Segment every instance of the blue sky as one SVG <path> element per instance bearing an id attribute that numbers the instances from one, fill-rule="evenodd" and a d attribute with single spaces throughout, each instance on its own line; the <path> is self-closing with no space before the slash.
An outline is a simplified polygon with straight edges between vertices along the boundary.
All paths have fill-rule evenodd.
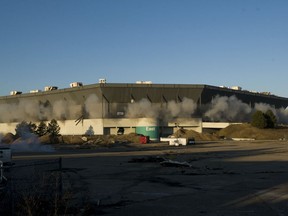
<path id="1" fill-rule="evenodd" d="M 155 83 L 200 84 L 232 86 L 240 86 L 244 89 L 255 91 L 269 91 L 279 96 L 288 97 L 287 85 L 288 59 L 288 0 L 76 0 L 0 0 L 0 96 L 8 95 L 11 90 L 27 92 L 33 89 L 39 89 L 43 90 L 44 86 L 54 85 L 60 88 L 67 88 L 71 82 L 79 81 L 88 84 L 97 83 L 99 78 L 106 78 L 107 82 L 114 83 L 134 83 L 139 80 L 151 81 Z"/>

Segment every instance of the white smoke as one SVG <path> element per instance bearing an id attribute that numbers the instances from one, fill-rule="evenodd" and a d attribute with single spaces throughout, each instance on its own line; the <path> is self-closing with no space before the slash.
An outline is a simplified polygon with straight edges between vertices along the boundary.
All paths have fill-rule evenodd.
<path id="1" fill-rule="evenodd" d="M 10 122 L 11 120 L 11 109 L 8 108 L 13 107 L 10 104 L 10 107 L 6 104 L 1 104 L 0 107 L 0 111 L 1 115 L 0 116 L 1 122 Z"/>
<path id="2" fill-rule="evenodd" d="M 256 104 L 255 105 L 255 110 L 258 110 L 264 113 L 265 113 L 269 110 L 271 110 L 276 116 L 276 109 L 270 105 L 268 104 L 262 103 L 258 103 Z"/>
<path id="3" fill-rule="evenodd" d="M 126 112 L 126 117 L 133 118 L 138 117 L 136 118 L 141 118 L 145 117 L 150 118 L 156 118 L 159 116 L 160 108 L 160 107 L 156 105 L 151 103 L 148 99 L 144 98 L 139 101 L 140 102 L 135 102 L 128 105 Z"/>
<path id="4" fill-rule="evenodd" d="M 21 121 L 25 119 L 33 120 L 37 120 L 38 119 L 38 115 L 39 105 L 37 101 L 33 100 L 28 100 L 26 101 L 20 100 L 18 104 L 1 104 L 0 107 L 0 112 L 1 114 L 0 119 L 3 123 L 4 122 Z"/>
<path id="5" fill-rule="evenodd" d="M 38 118 L 40 121 L 43 120 L 52 119 L 53 114 L 53 110 L 51 106 L 48 106 L 42 103 L 39 104 L 39 109 L 36 109 L 35 111 L 37 114 Z"/>
<path id="6" fill-rule="evenodd" d="M 101 115 L 99 108 L 100 103 L 98 98 L 97 95 L 93 94 L 92 94 L 88 96 L 84 104 L 85 106 L 85 110 L 89 117 L 89 118 L 93 118 L 100 117 Z"/>
<path id="7" fill-rule="evenodd" d="M 52 104 L 47 101 L 45 103 L 35 100 L 19 100 L 19 103 L 7 104 L 0 104 L 0 122 L 5 122 L 38 121 L 50 119 L 55 119 L 59 120 L 68 119 L 77 119 L 86 113 L 88 118 L 94 118 L 101 117 L 101 103 L 96 94 L 90 94 L 84 102 L 84 104 L 78 104 L 72 100 L 60 100 L 56 101 Z M 276 109 L 268 104 L 260 103 L 256 104 L 253 110 L 248 104 L 244 103 L 235 96 L 226 97 L 228 96 L 216 96 L 211 103 L 208 108 L 202 109 L 206 106 L 201 107 L 204 121 L 226 121 L 233 122 L 250 121 L 252 115 L 255 110 L 259 110 L 263 112 L 270 110 L 275 114 L 279 123 L 288 123 L 288 109 Z M 197 109 L 197 104 L 192 99 L 184 98 L 180 103 L 173 100 L 169 101 L 165 104 L 155 103 L 151 103 L 148 99 L 144 98 L 138 102 L 135 102 L 128 105 L 125 111 L 125 116 L 131 118 L 139 118 L 143 117 L 150 118 L 160 118 L 168 120 L 179 117 L 189 117 L 194 114 Z"/>
<path id="8" fill-rule="evenodd" d="M 41 144 L 39 141 L 38 137 L 35 135 L 31 134 L 29 138 L 26 137 L 25 139 L 18 139 L 11 144 L 10 145 L 11 151 L 14 152 L 52 152 L 56 150 L 52 147 L 53 146 Z"/>
<path id="9" fill-rule="evenodd" d="M 240 122 L 250 122 L 253 114 L 256 110 L 266 113 L 269 109 L 273 112 L 277 119 L 278 123 L 283 124 L 288 124 L 288 109 L 280 108 L 282 109 L 276 109 L 272 106 L 268 104 L 262 103 L 256 103 L 253 109 L 248 104 L 244 103 L 235 96 L 229 96 L 231 97 L 223 96 L 216 96 L 207 110 L 203 112 L 205 113 L 203 118 L 207 121 L 217 121 Z"/>
<path id="10" fill-rule="evenodd" d="M 12 143 L 8 145 L 6 144 L 2 144 L 0 141 L 0 146 L 2 146 L 2 145 L 10 148 L 12 152 L 53 152 L 55 149 L 50 145 L 45 145 L 40 142 L 38 136 L 30 132 L 28 127 L 23 127 L 20 129 L 21 128 L 17 128 L 19 129 L 18 133 L 22 136 L 12 142 Z M 0 135 L 0 140 L 1 142 L 3 137 L 4 137 L 1 133 Z"/>
<path id="11" fill-rule="evenodd" d="M 38 105 L 37 101 L 33 100 L 29 100 L 25 101 L 21 100 L 16 108 L 17 109 L 19 109 L 15 112 L 18 114 L 17 119 L 20 118 L 22 117 L 20 116 L 27 116 L 28 119 L 36 120 L 37 116 L 36 116 L 34 111 L 37 110 L 38 110 L 39 105 Z"/>
<path id="12" fill-rule="evenodd" d="M 167 107 L 166 115 L 173 117 L 171 118 L 182 117 L 189 117 L 194 113 L 197 108 L 197 104 L 191 99 L 187 98 L 183 98 L 183 101 L 179 103 L 177 103 L 174 101 L 169 101 Z"/>
<path id="13" fill-rule="evenodd" d="M 55 101 L 53 104 L 53 113 L 54 118 L 59 119 L 65 119 L 72 118 L 74 119 L 79 117 L 80 115 L 81 117 L 81 110 L 82 112 L 81 106 L 77 105 L 74 101 L 58 100 L 60 101 Z"/>
<path id="14" fill-rule="evenodd" d="M 182 102 L 181 105 L 182 111 L 185 115 L 186 113 L 188 114 L 192 114 L 196 111 L 197 107 L 197 104 L 191 99 L 184 97 Z"/>
<path id="15" fill-rule="evenodd" d="M 168 114 L 170 114 L 172 118 L 173 117 L 179 116 L 179 115 L 181 112 L 181 107 L 174 101 L 169 101 L 167 107 Z"/>
<path id="16" fill-rule="evenodd" d="M 237 99 L 236 96 L 231 96 L 229 97 L 225 96 L 219 97 L 221 96 L 216 96 L 213 100 L 210 107 L 204 114 L 204 118 L 206 118 L 210 121 L 240 121 L 247 121 L 247 119 L 250 119 L 250 114 L 251 116 L 252 109 L 248 104 L 244 103 L 240 100 Z"/>
<path id="17" fill-rule="evenodd" d="M 287 107 L 285 110 L 284 108 L 276 109 L 270 105 L 262 103 L 257 103 L 259 104 L 255 104 L 255 110 L 258 110 L 264 112 L 262 113 L 266 113 L 269 110 L 271 110 L 276 117 L 278 122 L 278 123 L 283 124 L 288 124 L 288 111 Z"/>
<path id="18" fill-rule="evenodd" d="M 153 104 L 148 100 L 149 99 L 144 98 L 139 101 L 140 102 L 135 102 L 131 104 L 128 105 L 126 112 L 126 117 L 133 118 L 144 118 L 142 117 L 151 118 L 159 118 L 159 117 L 163 118 L 167 120 L 178 117 L 188 117 L 192 115 L 195 111 L 197 107 L 193 100 L 188 98 L 184 98 L 183 101 L 178 103 L 173 100 L 168 102 L 167 105 Z"/>
<path id="19" fill-rule="evenodd" d="M 183 98 L 183 102 L 177 102 L 173 100 L 169 101 L 166 105 L 152 104 L 148 99 L 144 98 L 138 102 L 136 102 L 129 104 L 126 110 L 126 117 L 133 118 L 160 118 L 170 120 L 174 118 L 183 117 L 190 117 L 196 112 L 197 108 L 197 104 L 191 99 L 187 98 Z M 251 120 L 251 117 L 255 109 L 267 110 L 272 108 L 266 104 L 257 104 L 254 110 L 247 104 L 238 99 L 234 96 L 226 97 L 228 96 L 216 96 L 211 103 L 210 106 L 203 111 L 203 116 L 204 120 L 209 121 L 218 121 L 239 122 L 243 121 L 246 122 Z M 288 112 L 282 112 L 282 116 Z"/>
<path id="20" fill-rule="evenodd" d="M 276 110 L 277 114 L 276 115 L 278 119 L 279 122 L 277 123 L 288 124 L 288 108 L 285 109 L 283 108 Z"/>
<path id="21" fill-rule="evenodd" d="M 53 113 L 56 119 L 66 119 L 69 114 L 68 109 L 67 102 L 65 101 L 55 101 L 53 104 Z"/>
<path id="22" fill-rule="evenodd" d="M 78 104 L 72 100 L 58 100 L 52 103 L 48 102 L 50 101 L 43 102 L 35 100 L 28 100 L 20 99 L 18 103 L 6 104 L 0 104 L 0 122 L 10 122 L 33 121 L 38 121 L 50 119 L 64 120 L 67 119 L 76 119 L 83 115 L 83 107 L 85 107 L 85 110 L 89 117 L 91 118 L 99 116 L 99 109 L 96 108 L 99 107 L 99 101 L 96 95 L 92 94 L 93 95 L 89 95 L 84 104 Z"/>

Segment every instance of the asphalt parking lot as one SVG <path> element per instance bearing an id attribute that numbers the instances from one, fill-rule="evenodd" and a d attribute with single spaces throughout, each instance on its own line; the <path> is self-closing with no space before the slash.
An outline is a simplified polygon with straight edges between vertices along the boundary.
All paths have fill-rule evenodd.
<path id="1" fill-rule="evenodd" d="M 270 216 L 275 215 L 288 215 L 288 141 L 224 141 L 222 142 L 204 142 L 193 145 L 176 147 L 165 144 L 126 145 L 110 148 L 86 149 L 58 148 L 54 152 L 44 153 L 20 153 L 13 155 L 13 160 L 17 165 L 32 160 L 40 160 L 51 158 L 62 157 L 65 182 L 69 181 L 75 192 L 75 204 L 88 200 L 94 207 L 94 215 L 158 215 L 207 215 L 211 216 L 252 215 Z"/>

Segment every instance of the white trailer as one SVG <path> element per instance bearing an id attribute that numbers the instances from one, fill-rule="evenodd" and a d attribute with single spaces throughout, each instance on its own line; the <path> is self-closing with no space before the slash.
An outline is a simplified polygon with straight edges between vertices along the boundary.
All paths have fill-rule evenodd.
<path id="1" fill-rule="evenodd" d="M 177 146 L 182 145 L 187 145 L 187 139 L 185 138 L 180 138 L 170 137 L 166 138 L 160 137 L 160 142 L 168 142 L 169 145 Z"/>
<path id="2" fill-rule="evenodd" d="M 168 142 L 169 145 L 175 146 L 184 145 L 188 145 L 195 144 L 195 142 L 194 138 L 185 138 L 169 137 L 160 137 L 160 142 Z"/>

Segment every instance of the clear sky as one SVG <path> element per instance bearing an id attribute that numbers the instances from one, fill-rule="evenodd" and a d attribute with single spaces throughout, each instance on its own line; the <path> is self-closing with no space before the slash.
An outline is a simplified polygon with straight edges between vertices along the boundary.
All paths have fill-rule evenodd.
<path id="1" fill-rule="evenodd" d="M 0 96 L 8 95 L 11 90 L 26 92 L 52 85 L 61 88 L 67 88 L 71 82 L 79 81 L 88 84 L 98 83 L 99 78 L 105 78 L 110 83 L 134 83 L 139 80 L 150 81 L 154 83 L 199 84 L 234 86 L 240 86 L 244 89 L 255 91 L 268 91 L 280 96 L 288 97 L 287 85 L 288 81 L 288 0 L 283 0 L 0 0 Z"/>

